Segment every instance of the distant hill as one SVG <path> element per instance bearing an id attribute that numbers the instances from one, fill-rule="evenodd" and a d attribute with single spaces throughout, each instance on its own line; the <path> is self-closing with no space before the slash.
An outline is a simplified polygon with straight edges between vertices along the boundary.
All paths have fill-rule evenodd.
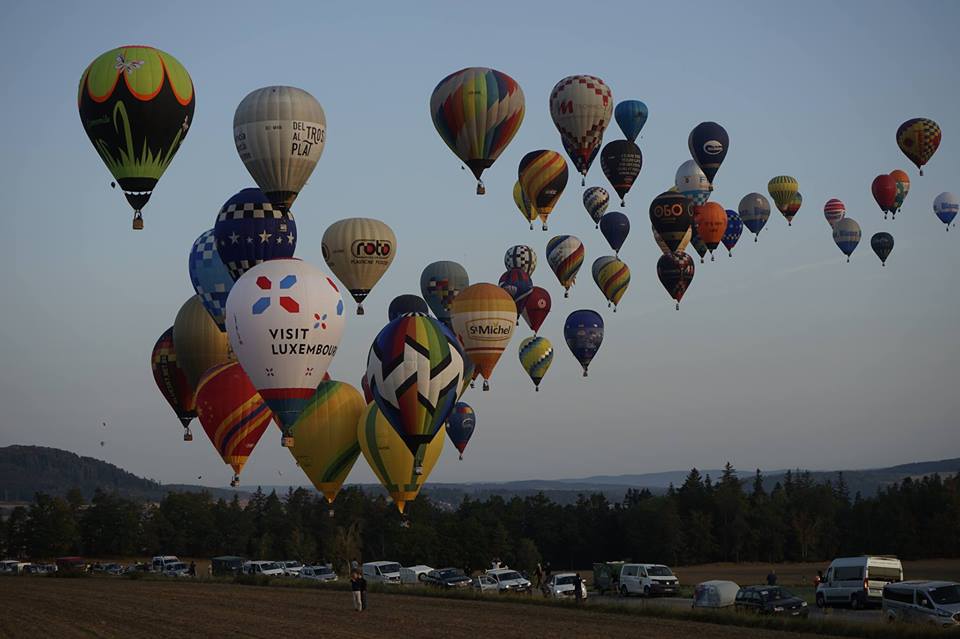
<path id="1" fill-rule="evenodd" d="M 148 500 L 159 500 L 170 491 L 194 491 L 207 490 L 216 496 L 232 496 L 233 491 L 188 485 L 163 485 L 157 482 L 139 477 L 110 463 L 90 457 L 83 457 L 68 451 L 47 447 L 14 445 L 0 448 L 0 498 L 4 501 L 32 501 L 36 491 L 61 496 L 77 487 L 88 500 L 97 488 L 118 493 L 130 498 Z"/>

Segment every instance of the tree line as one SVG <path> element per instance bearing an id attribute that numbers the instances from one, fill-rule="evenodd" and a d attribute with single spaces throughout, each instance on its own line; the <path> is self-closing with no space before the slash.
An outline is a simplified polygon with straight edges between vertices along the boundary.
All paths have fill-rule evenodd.
<path id="1" fill-rule="evenodd" d="M 88 502 L 77 489 L 60 498 L 37 492 L 31 505 L 14 509 L 0 527 L 0 551 L 3 555 L 36 559 L 75 554 L 94 558 L 162 554 L 198 557 L 237 555 L 253 558 L 332 562 L 338 569 L 352 560 L 369 561 L 382 559 L 474 570 L 489 566 L 492 557 L 531 572 L 539 561 L 562 567 L 588 568 L 594 561 L 628 559 L 676 566 L 718 561 L 825 561 L 838 555 L 893 554 L 906 559 L 960 557 L 960 476 L 907 478 L 870 496 L 850 495 L 841 473 L 833 481 L 815 482 L 807 472 L 787 473 L 782 481 L 766 492 L 760 472 L 744 482 L 729 464 L 716 481 L 693 468 L 681 485 L 657 496 L 646 490 L 630 490 L 620 502 L 611 502 L 602 494 L 581 495 L 575 504 L 559 505 L 541 494 L 508 500 L 496 495 L 483 500 L 465 498 L 456 506 L 433 502 L 424 494 L 408 505 L 403 517 L 386 498 L 353 487 L 343 490 L 332 506 L 314 491 L 299 488 L 280 495 L 259 490 L 246 501 L 215 499 L 207 492 L 172 492 L 156 503 L 144 503 L 98 489 Z"/>

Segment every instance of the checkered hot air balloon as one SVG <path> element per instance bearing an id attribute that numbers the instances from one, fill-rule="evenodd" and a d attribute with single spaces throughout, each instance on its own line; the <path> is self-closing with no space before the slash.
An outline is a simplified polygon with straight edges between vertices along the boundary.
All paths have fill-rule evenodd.
<path id="1" fill-rule="evenodd" d="M 438 321 L 423 315 L 400 316 L 388 324 L 379 332 L 369 350 L 366 374 L 375 402 L 391 425 L 414 455 L 420 447 L 431 442 L 447 419 L 456 402 L 464 370 L 463 360 L 457 349 L 452 346 Z"/>
<path id="2" fill-rule="evenodd" d="M 921 176 L 923 175 L 923 167 L 931 158 L 937 150 L 941 141 L 942 135 L 939 125 L 932 120 L 925 118 L 915 118 L 902 123 L 896 133 L 897 144 L 901 150 L 918 168 Z"/>
<path id="3" fill-rule="evenodd" d="M 543 337 L 535 336 L 524 339 L 519 346 L 518 354 L 522 366 L 535 386 L 535 391 L 539 393 L 539 385 L 552 363 L 554 356 L 554 350 L 550 341 Z"/>
<path id="4" fill-rule="evenodd" d="M 552 89 L 549 100 L 550 115 L 561 137 L 564 147 L 577 170 L 582 176 L 586 175 L 600 148 L 605 130 L 612 120 L 614 106 L 612 92 L 602 79 L 589 75 L 573 75 L 562 79 Z"/>
<path id="5" fill-rule="evenodd" d="M 738 212 L 733 210 L 726 210 L 727 218 L 727 226 L 722 241 L 725 247 L 728 251 L 728 256 L 732 258 L 732 250 L 738 242 L 743 230 L 743 224 Z"/>
<path id="6" fill-rule="evenodd" d="M 582 198 L 584 207 L 590 217 L 595 223 L 595 228 L 599 228 L 599 222 L 601 218 L 606 212 L 608 208 L 610 198 L 609 193 L 602 187 L 594 186 L 586 189 L 583 194 Z"/>
<path id="7" fill-rule="evenodd" d="M 449 261 L 438 261 L 427 265 L 422 272 L 420 280 L 421 294 L 437 318 L 449 326 L 451 305 L 460 292 L 469 286 L 469 277 L 464 267 L 457 262 Z"/>
<path id="8" fill-rule="evenodd" d="M 675 185 L 676 191 L 688 198 L 695 205 L 701 205 L 707 202 L 711 194 L 710 183 L 703 171 L 694 160 L 686 160 L 678 169 L 675 175 Z"/>
<path id="9" fill-rule="evenodd" d="M 297 240 L 297 227 L 292 214 L 273 205 L 259 188 L 244 188 L 226 201 L 219 211 L 214 229 L 214 233 L 220 258 L 226 266 L 234 280 L 239 279 L 241 275 L 254 266 L 268 260 L 293 257 Z"/>
<path id="10" fill-rule="evenodd" d="M 535 251 L 532 247 L 525 245 L 515 245 L 508 249 L 504 257 L 504 262 L 505 268 L 509 270 L 516 268 L 523 270 L 527 275 L 532 276 L 537 266 L 537 256 Z"/>
<path id="11" fill-rule="evenodd" d="M 213 229 L 209 229 L 202 234 L 195 240 L 188 259 L 188 270 L 191 281 L 196 292 L 210 316 L 216 323 L 221 331 L 225 331 L 225 306 L 228 295 L 234 281 L 229 270 L 220 258 Z"/>
<path id="12" fill-rule="evenodd" d="M 445 143 L 471 171 L 477 180 L 477 194 L 482 195 L 485 191 L 481 177 L 482 173 L 494 163 L 518 131 L 525 113 L 525 101 L 523 92 L 515 80 L 503 72 L 483 67 L 470 67 L 450 74 L 435 87 L 430 100 L 430 111 L 435 128 Z"/>
<path id="13" fill-rule="evenodd" d="M 657 263 L 657 275 L 667 292 L 676 302 L 676 309 L 679 310 L 679 305 L 693 278 L 695 271 L 694 261 L 686 252 L 675 252 L 661 255 Z"/>

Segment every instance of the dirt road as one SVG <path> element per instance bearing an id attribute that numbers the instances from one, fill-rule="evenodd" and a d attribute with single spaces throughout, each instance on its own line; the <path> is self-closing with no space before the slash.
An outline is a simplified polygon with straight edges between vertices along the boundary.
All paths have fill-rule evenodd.
<path id="1" fill-rule="evenodd" d="M 360 614 L 352 610 L 349 592 L 177 582 L 135 581 L 119 578 L 72 579 L 15 577 L 0 579 L 0 637 L 121 637 L 125 639 L 164 637 L 260 637 L 272 639 L 285 636 L 350 637 L 360 639 L 381 639 L 392 636 L 439 637 L 462 637 L 495 636 L 499 639 L 562 636 L 583 638 L 633 636 L 641 625 L 645 639 L 755 639 L 766 637 L 783 639 L 814 636 L 707 624 L 625 616 L 584 609 L 565 609 L 492 601 L 467 601 L 370 593 L 370 609 Z"/>

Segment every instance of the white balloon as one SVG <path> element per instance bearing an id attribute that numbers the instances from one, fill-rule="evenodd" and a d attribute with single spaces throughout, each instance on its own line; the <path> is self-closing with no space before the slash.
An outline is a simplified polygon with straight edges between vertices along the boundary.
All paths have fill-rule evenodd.
<path id="1" fill-rule="evenodd" d="M 696 205 L 702 205 L 706 203 L 710 196 L 711 192 L 711 186 L 709 181 L 704 173 L 693 159 L 684 162 L 678 169 L 675 176 L 675 184 L 677 191 L 691 200 Z"/>
<path id="2" fill-rule="evenodd" d="M 293 444 L 288 438 L 290 430 L 303 408 L 313 395 L 337 351 L 345 322 L 343 301 L 338 288 L 327 274 L 308 263 L 297 259 L 275 259 L 257 265 L 242 275 L 233 286 L 226 302 L 227 331 L 230 343 L 242 367 L 271 409 L 284 431 L 286 444 Z"/>

